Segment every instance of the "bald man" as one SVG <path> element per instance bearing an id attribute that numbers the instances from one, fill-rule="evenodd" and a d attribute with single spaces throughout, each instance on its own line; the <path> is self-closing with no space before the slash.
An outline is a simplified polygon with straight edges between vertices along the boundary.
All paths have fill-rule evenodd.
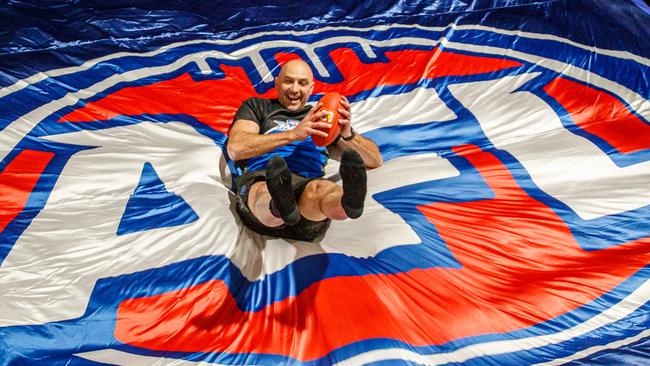
<path id="1" fill-rule="evenodd" d="M 235 116 L 226 145 L 234 180 L 234 188 L 237 195 L 237 211 L 243 223 L 256 232 L 266 235 L 313 242 L 322 236 L 332 220 L 341 220 L 361 217 L 366 193 L 366 168 L 374 168 L 382 165 L 382 157 L 375 143 L 355 132 L 352 127 L 350 104 L 346 98 L 342 96 L 339 123 L 342 127 L 340 135 L 329 147 L 317 147 L 311 139 L 312 135 L 328 136 L 318 128 L 327 129 L 331 127 L 322 112 L 315 113 L 321 103 L 314 107 L 307 105 L 307 101 L 314 88 L 313 74 L 309 65 L 301 60 L 291 60 L 284 65 L 275 81 L 278 99 L 251 98 L 243 102 Z M 340 173 L 344 187 L 322 178 L 328 158 L 333 158 L 341 161 Z"/>

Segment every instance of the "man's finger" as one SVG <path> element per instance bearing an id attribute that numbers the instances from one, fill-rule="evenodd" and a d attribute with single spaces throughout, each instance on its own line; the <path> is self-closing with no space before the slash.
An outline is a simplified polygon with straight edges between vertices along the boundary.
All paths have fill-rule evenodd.
<path id="1" fill-rule="evenodd" d="M 312 119 L 313 121 L 317 121 L 321 120 L 326 119 L 327 115 L 327 113 L 323 111 L 322 111 L 315 114 Z"/>
<path id="2" fill-rule="evenodd" d="M 349 119 L 351 116 L 351 112 L 348 110 L 341 108 L 338 109 L 339 114 L 340 114 L 346 118 L 347 119 Z"/>
<path id="3" fill-rule="evenodd" d="M 328 135 L 329 134 L 325 132 L 317 129 L 311 129 L 311 135 L 317 135 L 323 137 L 327 137 Z"/>

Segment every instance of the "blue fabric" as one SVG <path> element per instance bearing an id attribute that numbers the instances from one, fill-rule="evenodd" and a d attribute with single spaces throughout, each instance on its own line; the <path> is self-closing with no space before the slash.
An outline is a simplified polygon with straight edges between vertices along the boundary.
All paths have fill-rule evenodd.
<path id="1" fill-rule="evenodd" d="M 141 179 L 129 200 L 117 231 L 117 235 L 123 235 L 131 233 L 159 228 L 176 226 L 190 223 L 198 219 L 198 217 L 194 210 L 179 196 L 168 191 L 150 163 L 146 163 L 143 168 Z"/>
<path id="2" fill-rule="evenodd" d="M 650 89 L 650 11 L 642 1 L 557 0 L 339 1 L 125 1 L 42 2 L 15 0 L 0 5 L 0 364 L 93 365 L 184 361 L 234 365 L 426 364 L 511 365 L 564 362 L 574 365 L 648 364 L 650 309 L 646 286 L 650 283 L 650 261 L 645 261 L 650 230 L 650 204 L 620 206 L 622 201 L 646 202 L 649 152 L 643 132 L 647 130 Z M 369 173 L 368 210 L 361 220 L 336 222 L 324 243 L 288 242 L 254 235 L 242 228 L 233 213 L 226 179 L 230 173 L 223 159 L 228 122 L 236 107 L 226 103 L 240 97 L 266 96 L 279 69 L 276 56 L 292 52 L 310 61 L 320 85 L 343 90 L 356 108 L 352 123 L 379 146 L 386 165 Z M 565 188 L 577 195 L 597 191 L 609 180 L 604 199 L 569 203 Z M 567 164 L 543 165 L 546 152 L 568 145 L 579 153 L 553 157 Z M 567 170 L 549 171 L 564 165 L 596 177 L 586 183 Z M 607 163 L 602 172 L 587 169 L 601 156 Z M 292 165 L 305 159 L 280 148 Z M 489 129 L 504 115 L 512 125 Z M 252 170 L 264 168 L 265 158 L 251 161 Z M 554 83 L 563 82 L 571 92 L 567 97 Z M 308 168 L 298 173 L 317 177 L 321 172 Z M 474 105 L 467 94 L 481 89 Z M 388 67 L 405 53 L 399 68 Z M 616 180 L 606 170 L 621 172 Z M 348 50 L 353 58 L 335 54 Z"/>
<path id="3" fill-rule="evenodd" d="M 82 5 L 74 2 L 48 2 L 14 1 L 0 5 L 0 55 L 0 85 L 8 85 L 34 72 L 83 63 L 83 61 L 116 52 L 136 49 L 140 51 L 152 50 L 169 43 L 198 38 L 231 39 L 243 33 L 285 28 L 308 29 L 324 24 L 352 24 L 358 26 L 367 26 L 395 21 L 407 24 L 413 22 L 422 24 L 444 26 L 450 23 L 461 24 L 482 24 L 501 28 L 553 34 L 598 47 L 622 50 L 634 49 L 640 56 L 650 57 L 650 51 L 636 43 L 636 37 L 626 36 L 633 33 L 641 39 L 650 39 L 650 29 L 637 25 L 646 24 L 650 15 L 639 11 L 639 1 L 608 1 L 586 0 L 572 1 L 498 0 L 415 2 L 406 3 L 393 0 L 386 0 L 360 3 L 350 0 L 335 2 L 320 0 L 311 2 L 309 7 L 294 2 L 240 1 L 225 5 L 219 3 L 219 11 L 215 11 L 213 3 L 196 1 L 125 1 L 121 2 L 87 1 Z M 570 19 L 573 14 L 583 14 L 587 11 L 598 18 L 598 24 Z M 549 21 L 559 24 L 569 21 L 570 26 L 549 26 Z M 62 57 L 53 51 L 64 48 L 66 55 Z M 509 8 L 507 12 L 495 12 L 491 9 Z"/>

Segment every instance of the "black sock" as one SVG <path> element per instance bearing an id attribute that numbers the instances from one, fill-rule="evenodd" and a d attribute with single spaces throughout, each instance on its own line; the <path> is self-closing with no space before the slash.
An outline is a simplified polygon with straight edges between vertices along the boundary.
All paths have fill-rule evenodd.
<path id="1" fill-rule="evenodd" d="M 364 161 L 356 151 L 348 149 L 343 152 L 341 159 L 340 173 L 343 183 L 343 188 L 344 192 L 341 200 L 342 206 L 349 218 L 355 219 L 361 216 L 363 212 L 365 198 L 367 191 L 367 178 Z"/>
<path id="2" fill-rule="evenodd" d="M 269 203 L 269 207 L 270 211 L 274 217 L 280 218 L 282 217 L 275 204 L 273 199 L 271 199 Z"/>
<path id="3" fill-rule="evenodd" d="M 301 217 L 294 195 L 291 180 L 291 174 L 286 163 L 282 157 L 276 155 L 271 158 L 267 164 L 266 175 L 266 183 L 272 199 L 269 207 L 273 215 L 281 218 L 288 225 L 294 225 L 298 223 Z"/>

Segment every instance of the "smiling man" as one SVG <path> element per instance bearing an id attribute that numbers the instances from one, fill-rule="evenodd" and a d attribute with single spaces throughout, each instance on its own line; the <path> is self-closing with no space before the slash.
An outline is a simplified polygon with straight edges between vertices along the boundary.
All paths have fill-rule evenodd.
<path id="1" fill-rule="evenodd" d="M 322 236 L 329 225 L 331 219 L 341 220 L 349 218 L 358 218 L 362 215 L 366 190 L 366 168 L 374 168 L 382 165 L 382 157 L 376 144 L 352 130 L 350 103 L 342 96 L 339 122 L 341 129 L 339 137 L 330 146 L 322 147 L 315 145 L 310 137 L 314 135 L 327 136 L 322 130 L 332 127 L 325 121 L 323 112 L 316 112 L 320 104 L 313 107 L 306 104 L 314 86 L 313 74 L 308 64 L 301 60 L 291 60 L 284 65 L 275 81 L 278 99 L 251 98 L 245 101 L 236 113 L 226 146 L 229 157 L 234 163 L 235 189 L 237 196 L 237 211 L 245 225 L 260 234 L 299 240 L 312 241 Z M 322 178 L 327 161 L 330 157 L 341 161 L 340 173 L 343 183 L 343 187 Z"/>

